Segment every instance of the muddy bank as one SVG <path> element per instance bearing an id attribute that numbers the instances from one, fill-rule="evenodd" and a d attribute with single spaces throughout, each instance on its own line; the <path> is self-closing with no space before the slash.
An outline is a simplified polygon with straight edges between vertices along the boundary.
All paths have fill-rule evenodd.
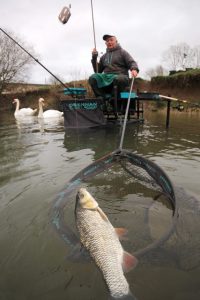
<path id="1" fill-rule="evenodd" d="M 171 87 L 160 84 L 157 84 L 153 82 L 149 81 L 140 81 L 135 84 L 135 88 L 136 90 L 143 91 L 156 92 L 162 95 L 170 96 L 182 100 L 186 100 L 191 103 L 199 103 L 200 105 L 200 86 L 198 85 L 194 85 L 191 87 L 187 87 L 187 86 L 180 88 L 175 86 Z"/>
<path id="2" fill-rule="evenodd" d="M 11 102 L 13 102 L 13 99 L 17 98 L 20 99 L 20 106 L 23 107 L 30 107 L 33 109 L 38 108 L 38 99 L 41 97 L 45 99 L 45 107 L 49 109 L 53 108 L 55 109 L 59 109 L 59 103 L 61 92 L 60 94 L 59 90 L 51 89 L 47 88 L 49 89 L 38 89 L 30 91 L 18 92 L 13 91 L 3 95 L 0 98 L 1 105 L 0 108 L 0 112 L 7 111 L 13 111 L 13 113 L 15 109 L 15 105 Z"/>
<path id="3" fill-rule="evenodd" d="M 38 99 L 42 96 L 45 100 L 45 105 L 44 109 L 49 109 L 53 108 L 55 109 L 59 109 L 59 104 L 60 100 L 68 97 L 64 96 L 63 92 L 63 88 L 60 86 L 52 87 L 32 88 L 28 84 L 27 89 L 23 87 L 24 88 L 20 90 L 15 88 L 0 97 L 0 112 L 7 111 L 14 111 L 15 107 L 12 103 L 13 99 L 16 98 L 20 99 L 21 107 L 30 107 L 34 109 L 38 107 Z M 154 81 L 149 81 L 137 78 L 134 83 L 134 92 L 142 92 L 147 91 L 152 92 L 156 92 L 160 94 L 177 98 L 181 100 L 186 100 L 190 103 L 198 103 L 200 106 L 200 89 L 199 85 L 187 86 L 181 88 L 174 86 L 166 86 L 162 84 L 155 83 Z M 88 83 L 81 80 L 81 86 L 86 88 L 88 92 L 86 97 L 93 97 L 93 95 L 90 88 L 88 88 Z M 80 82 L 77 82 L 77 86 L 79 86 Z"/>
<path id="4" fill-rule="evenodd" d="M 189 69 L 177 71 L 171 71 L 169 76 L 160 76 L 152 77 L 150 84 L 150 88 L 166 95 L 167 94 L 171 95 L 171 96 L 179 99 L 186 100 L 189 102 L 195 103 L 199 103 L 200 105 L 200 69 L 195 69 L 189 68 Z"/>
<path id="5" fill-rule="evenodd" d="M 149 91 L 154 91 L 159 93 L 160 94 L 169 96 L 177 98 L 181 100 L 187 100 L 188 102 L 195 103 L 199 103 L 200 105 L 200 88 L 198 87 L 190 88 L 184 87 L 186 88 L 175 88 L 177 87 L 171 88 L 161 87 L 151 83 L 149 87 Z"/>

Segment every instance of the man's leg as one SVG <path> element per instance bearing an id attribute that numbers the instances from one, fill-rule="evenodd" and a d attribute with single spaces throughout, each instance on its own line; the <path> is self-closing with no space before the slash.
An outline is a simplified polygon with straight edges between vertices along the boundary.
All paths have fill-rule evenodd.
<path id="1" fill-rule="evenodd" d="M 103 97 L 105 96 L 104 92 L 102 88 L 98 88 L 97 82 L 95 78 L 94 78 L 92 74 L 89 78 L 89 83 L 92 88 L 93 91 L 96 97 Z"/>
<path id="2" fill-rule="evenodd" d="M 117 86 L 118 96 L 119 98 L 121 91 L 122 93 L 129 84 L 129 79 L 127 75 L 119 75 L 114 79 L 113 84 L 113 86 Z"/>
<path id="3" fill-rule="evenodd" d="M 123 103 L 121 99 L 120 98 L 120 93 L 124 91 L 125 89 L 129 84 L 129 79 L 127 75 L 119 75 L 114 79 L 113 84 L 114 102 L 114 104 L 115 110 L 120 111 L 122 111 Z"/>

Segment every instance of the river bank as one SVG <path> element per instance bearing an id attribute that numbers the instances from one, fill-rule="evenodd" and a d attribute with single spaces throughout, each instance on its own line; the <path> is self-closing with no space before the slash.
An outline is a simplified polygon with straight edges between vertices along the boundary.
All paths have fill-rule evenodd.
<path id="1" fill-rule="evenodd" d="M 170 76 L 161 76 L 153 77 L 151 81 L 145 80 L 141 78 L 136 78 L 134 84 L 134 92 L 142 92 L 146 91 L 159 93 L 160 95 L 164 95 L 176 98 L 180 100 L 186 100 L 186 106 L 191 108 L 196 107 L 200 107 L 200 72 L 198 68 L 197 70 L 185 72 L 179 72 Z M 47 109 L 52 108 L 59 109 L 59 102 L 61 99 L 65 99 L 69 96 L 64 96 L 63 90 L 63 86 L 59 85 L 24 84 L 17 83 L 15 84 L 10 84 L 7 89 L 0 97 L 1 104 L 0 111 L 13 111 L 15 107 L 13 106 L 12 102 L 14 98 L 19 98 L 21 103 L 21 107 L 27 107 L 38 108 L 38 99 L 42 96 L 45 100 Z M 93 94 L 87 80 L 78 80 L 80 81 L 66 83 L 66 86 L 73 87 L 85 87 L 87 91 L 87 98 L 93 97 Z M 155 103 L 151 105 L 155 105 Z"/>

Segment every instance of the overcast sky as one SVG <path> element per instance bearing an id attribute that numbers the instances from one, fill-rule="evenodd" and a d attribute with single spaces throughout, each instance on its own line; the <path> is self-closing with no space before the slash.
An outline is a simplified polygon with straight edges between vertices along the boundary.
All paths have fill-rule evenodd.
<path id="1" fill-rule="evenodd" d="M 0 23 L 2 29 L 12 31 L 27 43 L 33 46 L 38 58 L 41 63 L 62 80 L 66 82 L 73 80 L 77 77 L 87 78 L 93 72 L 90 61 L 91 59 L 91 52 L 94 47 L 91 6 L 91 0 L 72 0 L 68 2 L 61 0 L 0 0 Z M 162 58 L 163 52 L 173 45 L 184 42 L 193 47 L 200 44 L 200 0 L 126 0 L 122 1 L 116 0 L 93 0 L 93 5 L 96 42 L 99 53 L 105 52 L 105 44 L 101 37 L 106 33 L 116 35 L 121 46 L 131 54 L 138 63 L 140 70 L 140 75 L 143 79 L 147 70 L 163 63 Z M 48 81 L 51 76 L 38 64 L 32 68 L 29 81 L 33 83 L 44 83 Z M 64 6 L 69 6 L 71 3 L 71 16 L 68 22 L 64 25 L 58 20 L 58 16 L 61 10 Z"/>

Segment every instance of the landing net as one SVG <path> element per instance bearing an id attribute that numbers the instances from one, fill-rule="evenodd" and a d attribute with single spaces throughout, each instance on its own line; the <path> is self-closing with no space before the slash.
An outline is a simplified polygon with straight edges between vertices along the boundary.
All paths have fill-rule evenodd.
<path id="1" fill-rule="evenodd" d="M 174 231 L 176 221 L 178 214 L 173 187 L 168 177 L 162 169 L 153 162 L 145 158 L 126 150 L 116 150 L 91 164 L 85 168 L 72 178 L 63 191 L 58 195 L 53 207 L 52 220 L 54 227 L 73 252 L 75 247 L 79 244 L 75 226 L 71 220 L 75 202 L 76 193 L 80 187 L 87 187 L 91 194 L 95 197 L 101 208 L 105 211 L 114 227 L 118 227 L 122 226 L 128 228 L 130 240 L 128 247 L 130 247 L 135 256 L 139 257 L 161 245 L 166 242 Z"/>

